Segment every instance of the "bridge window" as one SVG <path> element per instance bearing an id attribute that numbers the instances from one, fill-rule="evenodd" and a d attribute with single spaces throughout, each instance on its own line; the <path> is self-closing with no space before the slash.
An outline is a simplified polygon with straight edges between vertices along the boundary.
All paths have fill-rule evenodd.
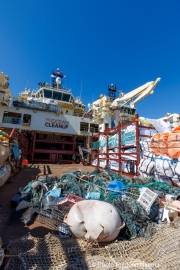
<path id="1" fill-rule="evenodd" d="M 53 91 L 53 99 L 57 100 L 61 100 L 62 98 L 62 93 L 60 92 Z"/>
<path id="2" fill-rule="evenodd" d="M 52 99 L 52 91 L 50 90 L 46 90 L 45 88 L 44 92 L 44 96 L 45 98 L 49 98 Z"/>
<path id="3" fill-rule="evenodd" d="M 63 93 L 63 97 L 62 100 L 68 102 L 69 102 L 70 98 L 70 95 L 65 93 Z"/>

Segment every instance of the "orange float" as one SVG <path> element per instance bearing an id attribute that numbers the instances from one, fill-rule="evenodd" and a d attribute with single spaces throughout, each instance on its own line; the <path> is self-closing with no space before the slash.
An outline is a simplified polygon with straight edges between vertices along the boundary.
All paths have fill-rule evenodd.
<path id="1" fill-rule="evenodd" d="M 28 160 L 27 159 L 23 159 L 22 161 L 22 165 L 28 165 Z"/>

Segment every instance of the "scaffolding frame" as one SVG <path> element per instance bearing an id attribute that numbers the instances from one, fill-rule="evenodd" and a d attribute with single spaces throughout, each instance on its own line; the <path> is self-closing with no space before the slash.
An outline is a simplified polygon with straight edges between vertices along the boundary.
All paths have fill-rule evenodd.
<path id="1" fill-rule="evenodd" d="M 135 173 L 124 173 L 126 174 L 138 175 L 139 174 L 137 169 L 139 165 L 140 161 L 140 137 L 152 138 L 148 135 L 140 135 L 139 132 L 140 129 L 151 129 L 155 130 L 153 127 L 149 126 L 144 126 L 139 124 L 139 116 L 140 115 L 136 114 L 133 120 L 125 123 L 121 123 L 119 122 L 117 126 L 113 128 L 108 128 L 102 132 L 99 131 L 97 135 L 91 137 L 91 165 L 95 167 L 100 168 L 100 160 L 106 160 L 106 166 L 110 165 L 109 164 L 109 161 L 114 161 L 118 162 L 118 170 L 112 170 L 123 174 L 122 169 L 122 162 L 127 162 L 128 160 L 122 157 L 124 153 L 123 150 L 127 150 L 131 148 L 135 148 L 137 150 L 134 152 L 125 153 L 126 156 L 132 156 L 130 155 L 136 156 L 136 160 L 134 160 L 134 165 L 136 165 L 136 169 Z M 132 124 L 135 124 L 135 134 L 136 138 L 135 145 L 122 145 L 121 140 L 121 132 L 128 126 Z M 118 152 L 116 152 L 117 158 L 112 158 L 108 156 L 112 154 L 113 153 L 109 153 L 109 150 L 113 147 L 109 148 L 108 145 L 108 137 L 117 133 L 118 135 L 118 144 L 117 149 L 118 147 Z M 102 154 L 99 148 L 93 149 L 93 141 L 95 141 L 95 139 L 99 141 L 100 137 L 100 135 L 105 135 L 106 137 L 106 153 L 102 153 L 107 157 L 104 158 L 100 158 L 99 155 Z M 93 165 L 92 163 L 95 158 L 97 158 L 97 165 Z"/>

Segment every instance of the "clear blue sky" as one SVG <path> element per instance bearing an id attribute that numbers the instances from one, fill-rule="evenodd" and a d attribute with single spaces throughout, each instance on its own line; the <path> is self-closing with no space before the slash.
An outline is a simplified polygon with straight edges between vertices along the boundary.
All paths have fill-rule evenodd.
<path id="1" fill-rule="evenodd" d="M 158 118 L 163 116 L 168 112 L 180 114 L 180 0 L 174 0 L 76 0 L 43 0 L 0 0 L 0 70 L 9 75 L 11 91 L 15 97 L 28 84 L 31 90 L 38 87 L 38 82 L 49 82 L 51 70 L 59 67 L 67 76 L 65 83 L 67 87 L 71 88 L 74 95 L 79 96 L 82 82 L 82 98 L 85 105 L 97 99 L 100 93 L 106 94 L 108 84 L 115 83 L 119 89 L 126 93 L 149 81 L 155 80 L 158 76 L 162 78 L 155 90 L 154 94 L 139 102 L 137 106 L 139 115 L 151 118 Z"/>

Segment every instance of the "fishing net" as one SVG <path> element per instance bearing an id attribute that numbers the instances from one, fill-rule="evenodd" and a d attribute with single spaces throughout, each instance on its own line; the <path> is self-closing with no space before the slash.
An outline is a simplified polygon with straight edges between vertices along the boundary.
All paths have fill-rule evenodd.
<path id="1" fill-rule="evenodd" d="M 125 233 L 119 236 L 122 239 L 133 239 L 140 236 L 147 237 L 153 235 L 155 231 L 154 228 L 154 223 L 157 222 L 156 218 L 157 218 L 160 205 L 160 200 L 156 199 L 150 209 L 150 213 L 147 214 L 146 210 L 142 206 L 137 200 L 139 198 L 141 189 L 145 187 L 153 191 L 155 190 L 163 193 L 163 195 L 167 194 L 179 195 L 179 189 L 176 189 L 170 184 L 160 181 L 153 177 L 149 178 L 133 177 L 133 183 L 126 177 L 107 168 L 103 170 L 96 169 L 92 172 L 83 174 L 80 170 L 75 172 L 71 172 L 64 174 L 59 178 L 53 175 L 41 177 L 36 181 L 30 182 L 25 188 L 20 190 L 24 193 L 30 193 L 30 202 L 22 201 L 17 208 L 17 210 L 33 206 L 38 214 L 38 220 L 51 228 L 51 229 L 58 230 L 58 226 L 62 223 L 64 215 L 68 210 L 64 212 L 60 208 L 59 210 L 52 207 L 49 212 L 45 209 L 43 209 L 41 202 L 44 195 L 43 187 L 49 191 L 55 188 L 61 188 L 61 197 L 66 198 L 69 194 L 73 194 L 85 198 L 96 199 L 107 202 L 114 205 L 122 219 L 125 221 L 126 229 L 122 231 Z M 112 192 L 108 192 L 108 185 L 114 180 L 122 182 L 125 186 L 122 191 L 121 195 Z M 38 185 L 39 182 L 43 184 Z"/>
<path id="2" fill-rule="evenodd" d="M 76 176 L 72 173 L 66 173 L 61 176 L 58 183 L 58 187 L 60 187 L 62 189 L 63 195 L 73 194 L 78 196 L 81 197 L 83 196 L 82 188 L 78 181 L 77 182 Z"/>
<path id="3" fill-rule="evenodd" d="M 171 269 L 172 270 L 179 269 L 180 261 L 178 254 L 180 251 L 180 219 L 178 218 L 168 226 L 166 223 L 160 225 L 156 225 L 156 231 L 152 238 L 147 239 L 142 237 L 129 241 L 116 241 L 110 244 L 104 243 L 100 244 L 94 243 L 89 243 L 88 248 L 85 239 L 76 239 L 72 238 L 66 239 L 61 239 L 57 236 L 50 233 L 46 235 L 43 239 L 35 238 L 29 235 L 17 240 L 11 241 L 8 246 L 7 249 L 10 254 L 8 263 L 5 267 L 5 270 L 38 270 L 45 269 L 49 270 L 68 269 L 87 269 L 91 270 L 98 269 L 133 269 L 142 270 L 146 269 L 161 270 Z"/>

